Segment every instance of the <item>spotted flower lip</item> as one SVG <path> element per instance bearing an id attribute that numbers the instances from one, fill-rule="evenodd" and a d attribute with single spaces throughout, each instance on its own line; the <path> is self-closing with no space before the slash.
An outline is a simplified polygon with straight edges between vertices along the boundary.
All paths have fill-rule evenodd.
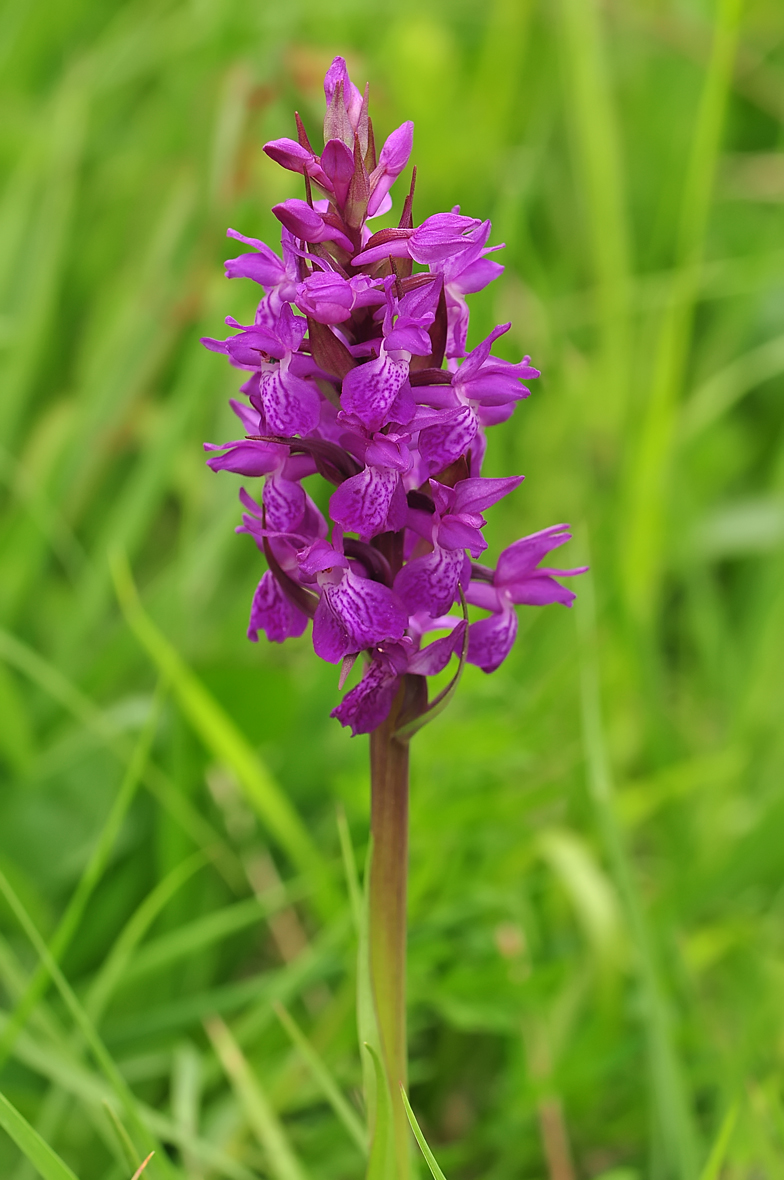
<path id="1" fill-rule="evenodd" d="M 253 596 L 247 637 L 256 642 L 261 631 L 274 643 L 303 636 L 310 620 L 315 654 L 341 669 L 340 686 L 361 655 L 365 672 L 331 713 L 355 734 L 370 732 L 385 720 L 399 691 L 415 704 L 417 726 L 436 708 L 444 692 L 428 703 L 427 680 L 466 660 L 489 672 L 501 665 L 516 639 L 518 605 L 571 604 L 575 595 L 559 580 L 584 571 L 543 565 L 550 551 L 569 540 L 568 526 L 558 525 L 515 541 L 503 550 L 495 567 L 478 563 L 488 550 L 485 512 L 519 490 L 523 476 L 483 476 L 487 429 L 509 418 L 539 374 L 527 355 L 517 362 L 493 353 L 511 325 L 500 324 L 468 350 L 469 296 L 499 278 L 504 268 L 492 258 L 491 223 L 453 208 L 414 223 L 414 173 L 396 225 L 372 233 L 368 220 L 392 208 L 391 190 L 408 165 L 414 141 L 413 123 L 403 122 L 377 152 L 367 90 L 353 83 L 344 58 L 337 57 L 325 75 L 324 149 L 317 153 L 297 115 L 297 139 L 273 139 L 263 148 L 269 160 L 305 178 L 305 198 L 288 198 L 271 210 L 281 225 L 281 252 L 232 228 L 227 235 L 247 248 L 225 263 L 226 277 L 252 280 L 263 291 L 251 324 L 227 320 L 232 332 L 226 339 L 206 338 L 203 343 L 244 373 L 243 399 L 230 402 L 246 436 L 205 445 L 208 467 L 264 482 L 256 498 L 242 487 L 242 532 L 252 537 L 268 564 Z M 316 494 L 307 479 L 326 479 L 327 494 Z"/>

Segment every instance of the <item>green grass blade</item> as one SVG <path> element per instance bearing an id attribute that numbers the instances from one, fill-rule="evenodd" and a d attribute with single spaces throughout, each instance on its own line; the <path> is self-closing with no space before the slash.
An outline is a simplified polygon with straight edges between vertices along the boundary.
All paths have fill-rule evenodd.
<path id="1" fill-rule="evenodd" d="M 261 894 L 226 907 L 182 925 L 172 932 L 146 944 L 126 967 L 123 974 L 126 982 L 156 971 L 214 944 L 235 933 L 264 921 L 307 895 L 310 891 L 305 880 L 294 879 Z"/>
<path id="2" fill-rule="evenodd" d="M 45 660 L 36 652 L 7 631 L 0 627 L 0 658 L 19 670 L 92 733 L 126 766 L 131 755 L 131 748 L 103 712 L 53 664 Z M 247 884 L 244 871 L 236 855 L 203 816 L 158 767 L 148 765 L 143 776 L 145 786 L 167 810 L 197 846 L 201 847 L 215 865 L 234 892 L 244 892 Z"/>
<path id="3" fill-rule="evenodd" d="M 638 448 L 631 448 L 625 499 L 629 515 L 622 533 L 621 570 L 627 603 L 631 616 L 646 627 L 651 622 L 657 603 L 663 564 L 666 491 L 665 479 L 677 423 L 677 407 L 690 346 L 701 259 L 741 17 L 743 0 L 718 0 L 712 50 L 699 107 L 685 181 L 676 244 L 676 273 L 654 356 L 652 386 L 642 423 Z"/>
<path id="4" fill-rule="evenodd" d="M 4 1095 L 0 1092 L 0 1125 L 14 1141 L 25 1156 L 44 1180 L 77 1180 L 76 1175 L 41 1137 L 38 1133 L 13 1106 Z"/>
<path id="5" fill-rule="evenodd" d="M 116 553 L 111 562 L 118 597 L 129 626 L 163 675 L 167 677 L 184 713 L 204 743 L 214 756 L 231 767 L 259 817 L 299 869 L 313 873 L 323 864 L 321 855 L 296 812 L 245 737 L 222 707 L 208 691 L 144 611 L 135 588 L 127 561 Z M 317 895 L 320 907 L 332 913 L 332 888 L 327 892 L 322 888 Z"/>
<path id="6" fill-rule="evenodd" d="M 337 810 L 337 824 L 342 857 L 355 929 L 359 937 L 362 924 L 364 903 L 349 829 L 344 807 L 339 806 Z"/>
<path id="7" fill-rule="evenodd" d="M 284 1029 L 304 1059 L 315 1081 L 353 1140 L 363 1154 L 367 1154 L 367 1144 L 365 1132 L 361 1122 L 354 1110 L 344 1097 L 323 1061 L 285 1007 L 279 1002 L 274 1002 L 273 1008 Z"/>
<path id="8" fill-rule="evenodd" d="M 239 1100 L 251 1129 L 267 1155 L 270 1171 L 276 1180 L 305 1180 L 306 1174 L 292 1148 L 284 1128 L 273 1109 L 259 1081 L 252 1071 L 238 1044 L 223 1021 L 216 1017 L 206 1022 L 208 1035 Z"/>
<path id="9" fill-rule="evenodd" d="M 203 853 L 197 852 L 176 866 L 155 887 L 139 906 L 120 933 L 91 984 L 85 999 L 85 1009 L 93 1023 L 98 1024 L 115 990 L 125 977 L 134 951 L 150 926 L 177 892 L 207 861 Z"/>
<path id="10" fill-rule="evenodd" d="M 579 187 L 587 208 L 588 235 L 597 287 L 601 348 L 595 374 L 601 384 L 601 399 L 593 391 L 591 397 L 601 408 L 602 426 L 618 428 L 623 424 L 628 396 L 630 349 L 629 301 L 630 285 L 630 247 L 623 164 L 607 56 L 601 8 L 596 0 L 559 0 L 560 31 L 559 48 L 563 54 L 568 116 L 572 125 L 581 183 Z"/>
<path id="11" fill-rule="evenodd" d="M 739 1106 L 736 1100 L 730 1107 L 725 1115 L 718 1133 L 707 1160 L 700 1174 L 699 1180 L 717 1180 L 725 1160 L 739 1111 Z"/>
<path id="12" fill-rule="evenodd" d="M 589 795 L 612 874 L 625 910 L 645 1002 L 643 1018 L 647 1040 L 653 1102 L 666 1153 L 671 1167 L 682 1180 L 692 1180 L 696 1172 L 696 1138 L 681 1065 L 676 1050 L 672 1020 L 648 923 L 614 803 L 614 789 L 606 745 L 601 707 L 597 640 L 592 575 L 586 574 L 583 581 L 580 605 L 575 611 L 581 644 L 581 706 Z"/>
<path id="13" fill-rule="evenodd" d="M 86 1012 L 68 983 L 24 907 L 4 874 L 0 870 L 0 890 L 51 977 L 72 1017 L 96 1061 L 123 1107 L 135 1131 L 148 1150 L 158 1150 L 160 1154 L 157 1166 L 165 1176 L 174 1176 L 175 1172 L 159 1145 L 149 1134 L 140 1116 L 134 1096 L 105 1047 Z"/>
<path id="14" fill-rule="evenodd" d="M 89 900 L 105 870 L 112 850 L 137 789 L 146 764 L 158 724 L 162 702 L 162 694 L 159 685 L 149 717 L 141 733 L 117 795 L 97 842 L 73 895 L 49 945 L 49 951 L 54 961 L 60 961 L 75 935 Z M 16 1035 L 45 991 L 50 977 L 45 965 L 41 962 L 32 977 L 25 993 L 18 1003 L 0 1039 L 0 1067 L 7 1058 Z"/>
<path id="15" fill-rule="evenodd" d="M 743 354 L 711 377 L 696 389 L 684 406 L 681 415 L 681 438 L 685 441 L 691 441 L 736 404 L 746 394 L 762 383 L 784 372 L 784 335 L 779 335 L 757 348 Z"/>
<path id="16" fill-rule="evenodd" d="M 401 1094 L 403 1102 L 413 1133 L 426 1161 L 434 1180 L 446 1180 L 444 1175 L 427 1143 L 412 1109 L 407 1095 L 403 1086 L 401 1084 Z"/>

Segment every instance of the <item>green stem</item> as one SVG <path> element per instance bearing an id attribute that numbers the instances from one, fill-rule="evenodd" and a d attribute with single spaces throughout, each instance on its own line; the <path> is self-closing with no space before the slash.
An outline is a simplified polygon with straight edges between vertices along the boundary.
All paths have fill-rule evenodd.
<path id="1" fill-rule="evenodd" d="M 408 743 L 397 741 L 393 735 L 398 721 L 399 709 L 396 702 L 387 721 L 370 734 L 371 785 L 371 827 L 373 846 L 370 874 L 369 907 L 369 934 L 371 975 L 384 1066 L 389 1086 L 393 1114 L 396 1180 L 407 1180 L 409 1173 L 409 1128 L 399 1086 L 407 1084 L 406 1000 L 405 993 L 406 959 L 406 912 L 408 845 L 408 796 L 409 758 Z"/>

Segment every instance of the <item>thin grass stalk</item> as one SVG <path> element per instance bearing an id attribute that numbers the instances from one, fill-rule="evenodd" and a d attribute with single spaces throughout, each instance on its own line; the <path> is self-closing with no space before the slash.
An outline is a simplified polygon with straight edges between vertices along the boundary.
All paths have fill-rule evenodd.
<path id="1" fill-rule="evenodd" d="M 406 1180 L 409 1173 L 409 1126 L 399 1087 L 407 1085 L 406 991 L 406 925 L 408 844 L 409 746 L 394 737 L 400 705 L 394 706 L 387 720 L 370 735 L 372 853 L 369 886 L 369 936 L 371 977 L 384 1065 L 392 1104 L 396 1169 L 396 1180 Z"/>

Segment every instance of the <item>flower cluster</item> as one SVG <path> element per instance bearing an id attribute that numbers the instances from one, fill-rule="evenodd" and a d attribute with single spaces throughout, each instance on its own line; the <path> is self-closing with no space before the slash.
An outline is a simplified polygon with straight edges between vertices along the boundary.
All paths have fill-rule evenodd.
<path id="1" fill-rule="evenodd" d="M 555 570 L 539 564 L 570 536 L 563 524 L 521 539 L 502 552 L 495 570 L 478 562 L 485 548 L 483 511 L 517 488 L 523 477 L 485 478 L 481 474 L 486 428 L 509 419 L 516 403 L 530 394 L 524 382 L 540 375 L 526 357 L 516 364 L 492 356 L 492 345 L 511 325 L 500 326 L 467 354 L 468 294 L 481 290 L 504 269 L 489 257 L 490 222 L 463 216 L 457 207 L 413 225 L 412 205 L 416 170 L 397 227 L 371 231 L 367 221 L 391 210 L 390 187 L 409 161 L 414 125 L 406 121 L 376 150 L 367 97 L 351 82 L 344 59 L 337 57 L 327 71 L 323 152 L 317 156 L 297 115 L 298 140 L 273 140 L 263 149 L 275 162 L 304 176 L 306 200 L 288 199 L 272 209 L 282 226 L 282 258 L 257 239 L 227 231 L 251 249 L 226 263 L 226 275 L 253 279 L 264 291 L 251 326 L 228 320 L 236 335 L 203 342 L 248 374 L 243 402 L 231 401 L 246 437 L 219 445 L 207 444 L 209 467 L 265 479 L 259 503 L 242 489 L 243 525 L 267 558 L 267 568 L 254 595 L 248 635 L 254 642 L 262 630 L 274 643 L 302 634 L 311 619 L 313 646 L 320 658 L 342 666 L 341 686 L 360 652 L 368 658 L 363 677 L 332 714 L 356 733 L 369 732 L 384 721 L 402 684 L 413 721 L 428 712 L 426 677 L 442 672 L 454 654 L 489 672 L 498 667 L 512 647 L 518 625 L 514 604 L 571 603 L 575 595 L 555 579 L 581 570 Z M 302 479 L 318 473 L 333 485 L 327 520 L 303 487 Z M 467 602 L 490 613 L 468 625 Z"/>

